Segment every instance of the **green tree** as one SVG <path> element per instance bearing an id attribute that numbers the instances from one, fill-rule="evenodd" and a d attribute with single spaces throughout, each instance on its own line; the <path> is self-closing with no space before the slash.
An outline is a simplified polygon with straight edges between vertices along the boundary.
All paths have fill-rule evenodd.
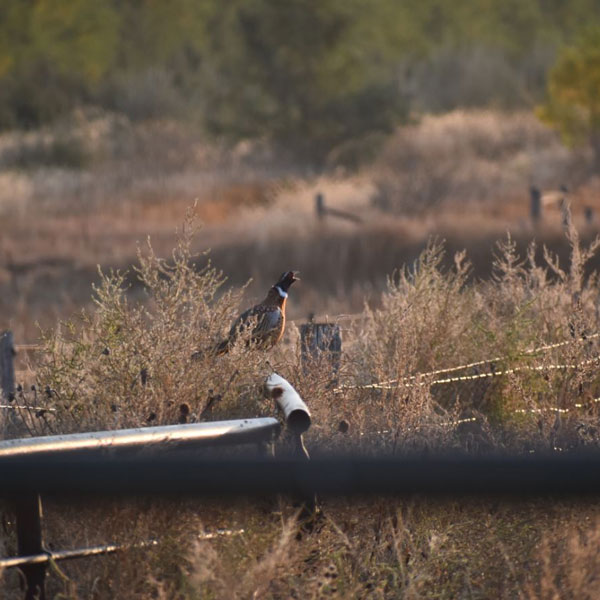
<path id="1" fill-rule="evenodd" d="M 35 126 L 66 112 L 79 102 L 88 99 L 95 88 L 113 65 L 118 35 L 119 17 L 107 3 L 78 0 L 5 0 L 0 11 L 0 127 Z"/>
<path id="2" fill-rule="evenodd" d="M 566 142 L 572 145 L 587 141 L 593 149 L 596 168 L 600 170 L 600 26 L 586 30 L 571 46 L 563 50 L 550 74 L 548 84 L 548 95 L 546 103 L 537 109 L 537 114 L 541 119 L 559 130 Z"/>
<path id="3" fill-rule="evenodd" d="M 371 5 L 359 0 L 323 0 L 317 3 L 310 0 L 236 0 L 218 5 L 210 18 L 208 56 L 204 62 L 203 95 L 205 121 L 212 132 L 235 139 L 250 137 L 266 138 L 277 146 L 316 165 L 320 164 L 334 147 L 364 137 L 373 132 L 388 132 L 401 114 L 401 104 L 391 66 L 378 47 L 370 44 L 376 37 L 365 33 L 364 22 L 370 20 Z"/>
<path id="4" fill-rule="evenodd" d="M 119 17 L 110 6 L 103 2 L 89 2 L 89 0 L 37 0 L 32 11 L 30 26 L 33 49 L 38 56 L 43 56 L 60 73 L 81 79 L 86 84 L 93 85 L 98 83 L 112 65 L 118 38 Z"/>

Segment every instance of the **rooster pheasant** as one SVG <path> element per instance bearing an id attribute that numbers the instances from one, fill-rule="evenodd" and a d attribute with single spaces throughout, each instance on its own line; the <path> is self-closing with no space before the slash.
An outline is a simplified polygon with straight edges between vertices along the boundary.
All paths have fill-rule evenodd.
<path id="1" fill-rule="evenodd" d="M 286 319 L 285 315 L 286 303 L 290 286 L 298 279 L 296 271 L 287 271 L 282 274 L 278 280 L 269 290 L 263 301 L 245 311 L 236 319 L 231 327 L 227 337 L 213 348 L 213 353 L 218 355 L 227 354 L 240 335 L 244 335 L 249 327 L 253 327 L 248 339 L 248 344 L 254 344 L 259 348 L 265 350 L 272 348 L 282 337 L 284 332 Z M 195 352 L 193 357 L 200 357 L 202 353 Z"/>

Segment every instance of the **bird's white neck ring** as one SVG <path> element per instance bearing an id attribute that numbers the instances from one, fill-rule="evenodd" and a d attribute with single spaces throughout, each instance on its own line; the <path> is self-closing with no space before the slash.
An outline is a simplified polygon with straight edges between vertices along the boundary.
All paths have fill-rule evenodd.
<path id="1" fill-rule="evenodd" d="M 284 291 L 281 287 L 277 286 L 275 286 L 275 288 L 278 292 L 281 298 L 286 298 L 288 297 L 288 293 Z"/>

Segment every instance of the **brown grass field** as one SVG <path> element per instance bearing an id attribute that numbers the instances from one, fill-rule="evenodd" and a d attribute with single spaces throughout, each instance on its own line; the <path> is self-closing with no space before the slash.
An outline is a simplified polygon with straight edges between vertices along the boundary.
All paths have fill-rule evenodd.
<path id="1" fill-rule="evenodd" d="M 210 419 L 272 415 L 275 409 L 262 397 L 261 384 L 273 369 L 288 379 L 310 406 L 314 422 L 304 441 L 313 456 L 351 449 L 369 454 L 447 451 L 515 453 L 566 452 L 599 446 L 599 312 L 597 220 L 584 219 L 584 211 L 600 212 L 600 181 L 589 172 L 586 151 L 569 151 L 530 115 L 459 112 L 425 119 L 396 133 L 375 163 L 357 173 L 306 174 L 245 146 L 230 152 L 210 147 L 172 123 L 133 125 L 106 115 L 81 115 L 67 135 L 78 142 L 86 166 L 76 169 L 29 163 L 51 151 L 52 130 L 0 139 L 0 329 L 11 328 L 18 343 L 37 342 L 42 348 L 17 355 L 22 402 L 38 401 L 56 410 L 42 417 L 25 413 L 19 429 L 0 419 L 2 436 L 11 437 L 177 423 L 183 403 L 198 420 L 212 398 Z M 59 564 L 52 572 L 47 589 L 56 598 L 542 598 L 599 598 L 600 511 L 596 500 L 545 498 L 506 501 L 495 497 L 442 499 L 416 496 L 396 499 L 325 498 L 321 517 L 313 531 L 298 530 L 297 509 L 290 499 L 222 501 L 113 500 L 77 503 L 73 509 L 50 499 L 46 504 L 45 537 L 56 548 L 159 538 L 159 546 Z M 300 269 L 302 280 L 290 292 L 288 329 L 282 344 L 265 354 L 238 345 L 226 357 L 207 354 L 191 365 L 190 352 L 219 340 L 239 309 L 260 298 L 281 271 Z M 340 371 L 335 377 L 327 360 L 302 366 L 297 326 L 311 314 L 342 325 L 344 349 Z M 567 183 L 572 225 L 565 228 L 557 201 L 545 205 L 541 223 L 532 224 L 529 215 L 529 185 L 548 190 Z M 510 374 L 474 380 L 434 383 L 448 376 L 481 374 L 490 367 L 453 368 L 488 358 Z M 15 554 L 14 527 L 9 506 L 1 510 L 0 555 Z M 360 217 L 360 222 L 315 216 L 315 193 L 323 193 L 327 206 Z M 17 571 L 0 572 L 0 597 L 20 598 Z M 218 529 L 232 530 L 234 535 L 202 539 Z M 136 384 L 143 367 L 148 368 L 148 385 Z"/>

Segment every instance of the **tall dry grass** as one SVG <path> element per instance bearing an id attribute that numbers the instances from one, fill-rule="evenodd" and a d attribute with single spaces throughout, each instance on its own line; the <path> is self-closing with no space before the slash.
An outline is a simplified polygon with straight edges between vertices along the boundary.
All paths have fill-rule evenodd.
<path id="1" fill-rule="evenodd" d="M 150 243 L 139 251 L 138 264 L 130 273 L 114 271 L 102 274 L 94 292 L 95 309 L 84 311 L 45 334 L 41 362 L 36 366 L 38 390 L 47 389 L 47 405 L 56 410 L 50 422 L 29 424 L 50 433 L 178 422 L 181 410 L 201 419 L 210 404 L 212 416 L 257 413 L 270 409 L 261 399 L 260 386 L 272 368 L 291 379 L 309 401 L 315 398 L 316 441 L 325 447 L 368 446 L 372 429 L 387 431 L 376 444 L 378 450 L 412 438 L 453 444 L 460 442 L 454 418 L 476 413 L 515 433 L 521 426 L 528 435 L 515 437 L 515 449 L 544 439 L 528 428 L 554 416 L 550 408 L 571 408 L 580 400 L 590 401 L 598 391 L 594 363 L 598 346 L 595 336 L 598 316 L 597 276 L 588 269 L 598 250 L 598 239 L 585 246 L 573 224 L 565 234 L 571 250 L 568 267 L 546 248 L 541 261 L 533 243 L 523 256 L 510 236 L 496 248 L 492 279 L 477 282 L 472 276 L 472 265 L 463 251 L 447 261 L 442 243 L 432 242 L 412 264 L 391 273 L 378 307 L 365 306 L 362 319 L 344 324 L 345 350 L 341 372 L 335 376 L 325 362 L 308 369 L 302 364 L 297 329 L 289 323 L 287 342 L 270 354 L 246 352 L 243 343 L 222 358 L 205 351 L 199 361 L 189 359 L 194 350 L 211 347 L 225 335 L 240 308 L 243 288 L 222 290 L 225 279 L 204 254 L 195 255 L 193 216 L 182 227 L 177 245 L 169 258 L 158 257 Z M 476 367 L 480 370 L 512 371 L 508 375 L 474 383 L 438 384 L 454 367 L 489 359 Z M 572 436 L 569 446 L 585 442 L 577 432 L 596 412 L 591 405 L 587 411 L 569 413 L 561 427 Z M 542 414 L 534 420 L 515 416 L 517 410 L 541 409 Z M 351 425 L 347 436 L 330 435 L 343 418 Z M 289 303 L 301 302 L 304 281 L 294 289 Z M 466 368 L 449 374 L 472 375 L 475 371 Z M 422 428 L 433 428 L 437 435 L 423 435 Z M 550 344 L 558 347 L 533 352 Z"/>

